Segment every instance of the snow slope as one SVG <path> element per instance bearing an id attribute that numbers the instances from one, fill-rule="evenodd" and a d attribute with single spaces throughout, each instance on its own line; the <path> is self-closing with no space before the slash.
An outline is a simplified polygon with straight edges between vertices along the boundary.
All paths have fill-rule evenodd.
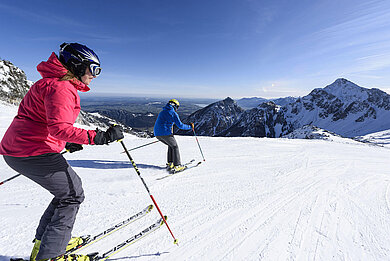
<path id="1" fill-rule="evenodd" d="M 390 149 L 356 143 L 343 143 L 320 140 L 295 140 L 291 139 L 198 137 L 207 161 L 198 167 L 166 179 L 155 180 L 167 174 L 164 169 L 166 148 L 161 142 L 130 152 L 163 213 L 169 216 L 168 223 L 179 242 L 179 246 L 174 245 L 168 230 L 164 227 L 148 237 L 118 253 L 110 260 L 299 260 L 390 260 L 390 218 Z M 82 178 L 86 199 L 80 209 L 74 228 L 74 235 L 95 233 L 122 220 L 151 203 L 149 196 L 130 164 L 119 143 L 115 143 L 108 146 L 86 146 L 83 151 L 64 155 Z M 36 226 L 42 213 L 51 199 L 49 193 L 24 177 L 20 177 L 0 186 L 0 261 L 6 261 L 13 256 L 29 257 Z M 154 210 L 149 216 L 125 228 L 121 233 L 115 234 L 95 246 L 85 249 L 84 254 L 98 249 L 107 250 L 116 243 L 126 239 L 135 232 L 157 219 L 158 213 Z M 195 139 L 188 137 L 177 137 L 183 161 L 201 158 Z M 0 138 L 16 112 L 16 108 L 0 105 Z M 152 141 L 127 135 L 124 141 L 131 148 Z M 16 174 L 0 159 L 0 181 Z"/>
<path id="2" fill-rule="evenodd" d="M 373 133 L 363 136 L 356 137 L 357 140 L 360 140 L 364 142 L 368 142 L 381 145 L 384 146 L 390 147 L 390 130 L 386 130 L 386 131 L 377 132 Z"/>

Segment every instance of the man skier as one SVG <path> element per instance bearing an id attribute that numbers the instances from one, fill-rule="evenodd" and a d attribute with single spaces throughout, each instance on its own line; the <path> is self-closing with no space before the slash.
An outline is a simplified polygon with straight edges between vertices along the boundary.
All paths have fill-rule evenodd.
<path id="1" fill-rule="evenodd" d="M 183 124 L 178 116 L 177 111 L 180 105 L 178 100 L 174 99 L 171 99 L 159 114 L 154 126 L 154 134 L 157 139 L 168 146 L 167 159 L 167 170 L 171 172 L 176 172 L 183 171 L 187 166 L 181 165 L 180 152 L 175 138 L 173 134 L 173 123 L 179 128 L 185 130 L 191 130 L 194 126 L 192 122 L 191 125 Z"/>

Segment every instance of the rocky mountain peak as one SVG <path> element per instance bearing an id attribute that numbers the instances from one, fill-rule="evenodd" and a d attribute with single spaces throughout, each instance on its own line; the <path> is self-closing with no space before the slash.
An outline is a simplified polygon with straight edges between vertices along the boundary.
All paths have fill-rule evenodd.
<path id="1" fill-rule="evenodd" d="M 0 99 L 9 103 L 18 104 L 27 92 L 31 86 L 32 82 L 27 80 L 27 78 L 25 74 L 22 70 L 15 66 L 9 61 L 4 60 L 0 60 Z"/>
<path id="2" fill-rule="evenodd" d="M 335 80 L 334 83 L 330 84 L 333 85 L 333 84 L 340 85 L 344 85 L 351 84 L 349 85 L 354 85 L 358 86 L 357 85 L 350 81 L 344 78 L 339 78 Z"/>
<path id="3" fill-rule="evenodd" d="M 223 103 L 228 104 L 232 104 L 236 102 L 232 99 L 232 98 L 228 97 L 224 99 L 223 102 Z"/>
<path id="4" fill-rule="evenodd" d="M 257 106 L 258 108 L 273 109 L 277 108 L 279 106 L 277 105 L 272 101 L 269 101 L 267 102 L 262 103 Z"/>
<path id="5" fill-rule="evenodd" d="M 328 93 L 338 97 L 341 100 L 360 100 L 358 101 L 366 100 L 368 97 L 367 89 L 363 88 L 352 82 L 348 80 L 343 78 L 339 78 L 334 82 L 322 89 Z"/>
<path id="6" fill-rule="evenodd" d="M 229 128 L 240 116 L 244 110 L 240 107 L 237 104 L 234 100 L 228 97 L 226 99 L 213 103 L 195 112 L 185 119 L 185 122 L 196 122 L 195 126 L 195 130 L 197 134 L 207 136 L 213 136 L 227 128 Z M 184 134 L 186 132 L 180 131 L 178 132 Z"/>
<path id="7" fill-rule="evenodd" d="M 228 97 L 223 100 L 213 103 L 207 106 L 208 107 L 215 107 L 224 108 L 224 107 L 228 108 L 232 106 L 238 106 L 236 102 L 232 98 Z"/>

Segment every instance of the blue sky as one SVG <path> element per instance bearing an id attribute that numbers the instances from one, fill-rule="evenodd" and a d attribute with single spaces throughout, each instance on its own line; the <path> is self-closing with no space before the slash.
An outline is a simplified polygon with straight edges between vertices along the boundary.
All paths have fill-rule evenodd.
<path id="1" fill-rule="evenodd" d="M 35 81 L 40 78 L 35 65 L 49 57 L 52 51 L 57 53 L 61 42 L 77 42 L 85 44 L 98 54 L 102 63 L 103 73 L 91 83 L 92 93 L 178 97 L 238 98 L 255 96 L 268 98 L 307 95 L 313 88 L 324 87 L 340 77 L 346 78 L 363 87 L 381 89 L 390 93 L 390 0 L 342 0 L 338 1 L 306 0 L 289 1 L 285 0 L 182 0 L 50 1 L 39 1 L 6 0 L 0 2 L 0 58 L 9 60 L 25 71 L 29 80 Z"/>

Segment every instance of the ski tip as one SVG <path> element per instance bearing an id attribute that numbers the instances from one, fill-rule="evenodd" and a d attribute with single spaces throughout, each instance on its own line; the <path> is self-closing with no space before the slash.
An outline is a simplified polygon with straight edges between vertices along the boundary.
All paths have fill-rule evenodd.
<path id="1" fill-rule="evenodd" d="M 149 205 L 147 210 L 148 214 L 153 208 L 153 205 Z"/>
<path id="2" fill-rule="evenodd" d="M 175 243 L 178 247 L 179 246 L 178 241 L 176 238 L 174 241 L 174 245 Z"/>
<path id="3" fill-rule="evenodd" d="M 92 253 L 91 253 L 87 255 L 89 258 L 89 260 L 93 260 L 92 261 L 101 259 L 103 257 L 100 257 L 98 252 L 94 252 Z"/>

